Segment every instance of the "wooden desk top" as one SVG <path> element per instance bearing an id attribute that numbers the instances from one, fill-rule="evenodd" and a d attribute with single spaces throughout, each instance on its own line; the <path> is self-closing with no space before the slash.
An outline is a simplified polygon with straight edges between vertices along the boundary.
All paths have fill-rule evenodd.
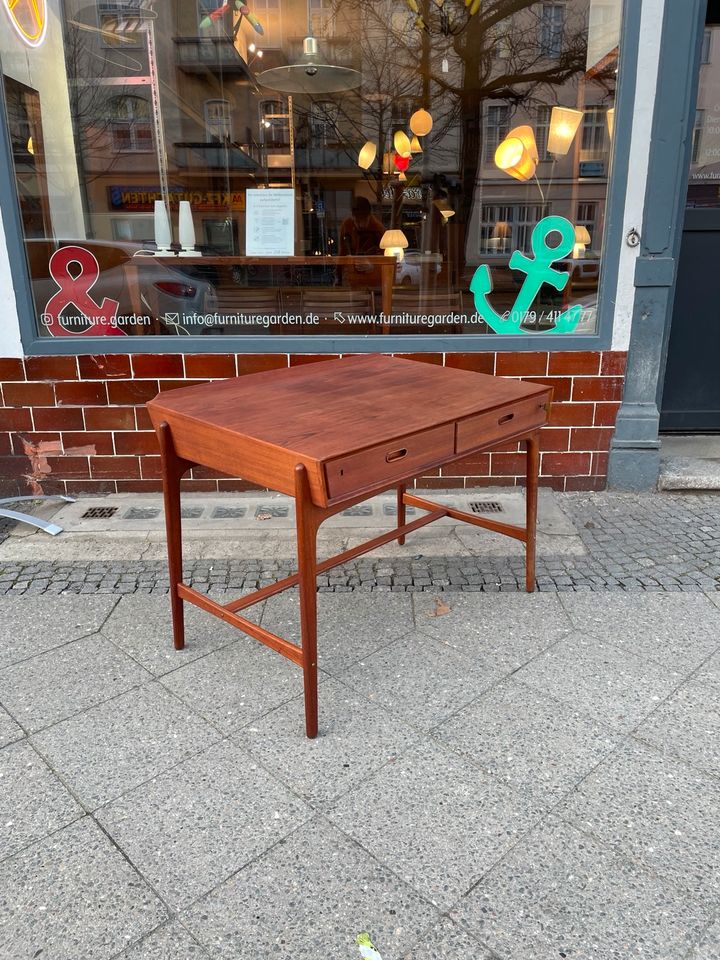
<path id="1" fill-rule="evenodd" d="M 552 391 L 546 386 L 381 355 L 357 355 L 340 359 L 307 364 L 163 392 L 147 404 L 155 428 L 164 420 L 169 423 L 177 455 L 291 494 L 293 487 L 292 468 L 301 461 L 308 467 L 313 498 L 318 504 L 339 498 L 328 494 L 324 471 L 326 463 L 370 449 L 399 443 L 412 435 L 432 434 L 435 441 L 428 446 L 427 463 L 450 461 L 455 450 L 455 423 L 465 418 L 531 403 L 535 410 L 547 402 Z M 452 449 L 447 450 L 448 440 L 434 429 L 452 424 Z M 505 432 L 509 439 L 514 431 L 508 426 Z"/>

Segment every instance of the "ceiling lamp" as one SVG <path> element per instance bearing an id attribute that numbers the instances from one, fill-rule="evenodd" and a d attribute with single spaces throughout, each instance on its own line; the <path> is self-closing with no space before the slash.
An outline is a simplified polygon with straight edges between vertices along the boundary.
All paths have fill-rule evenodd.
<path id="1" fill-rule="evenodd" d="M 403 130 L 399 130 L 394 133 L 393 142 L 397 154 L 403 157 L 409 157 L 411 153 L 411 141 Z"/>
<path id="2" fill-rule="evenodd" d="M 572 255 L 574 259 L 584 258 L 585 254 L 586 245 L 591 243 L 591 238 L 587 228 L 583 225 L 579 225 L 574 227 L 574 235 L 575 241 Z"/>
<path id="3" fill-rule="evenodd" d="M 410 142 L 410 149 L 412 154 L 422 153 L 422 148 L 417 135 L 413 135 L 413 136 Z"/>
<path id="4" fill-rule="evenodd" d="M 366 170 L 370 168 L 376 158 L 377 152 L 377 145 L 371 141 L 367 141 L 363 146 L 359 152 L 358 159 L 358 166 L 361 168 Z"/>
<path id="5" fill-rule="evenodd" d="M 506 139 L 510 139 L 514 138 L 518 139 L 522 142 L 529 154 L 534 164 L 538 163 L 539 157 L 534 132 L 530 126 L 518 126 L 509 132 Z"/>
<path id="6" fill-rule="evenodd" d="M 412 133 L 419 137 L 428 135 L 432 129 L 433 121 L 431 114 L 426 109 L 419 109 L 413 113 L 410 119 L 409 124 Z"/>
<path id="7" fill-rule="evenodd" d="M 410 156 L 405 156 L 395 153 L 393 156 L 393 164 L 399 171 L 403 172 L 408 169 L 411 160 Z"/>
<path id="8" fill-rule="evenodd" d="M 456 211 L 451 207 L 447 199 L 440 197 L 433 200 L 433 204 L 441 215 L 446 223 L 453 215 L 454 217 Z"/>
<path id="9" fill-rule="evenodd" d="M 608 108 L 606 116 L 607 123 L 609 136 L 611 141 L 612 141 L 614 133 L 615 111 L 615 108 Z"/>
<path id="10" fill-rule="evenodd" d="M 552 108 L 547 145 L 548 152 L 559 155 L 567 155 L 570 147 L 583 117 L 583 111 L 570 108 L 556 106 Z"/>
<path id="11" fill-rule="evenodd" d="M 504 139 L 498 147 L 495 154 L 495 164 L 502 171 L 520 181 L 527 181 L 535 174 L 536 164 L 524 143 L 517 137 Z"/>
<path id="12" fill-rule="evenodd" d="M 264 87 L 286 94 L 312 94 L 343 92 L 358 87 L 362 79 L 361 73 L 353 69 L 325 63 L 318 54 L 317 40 L 309 35 L 303 42 L 303 53 L 297 63 L 276 67 L 263 71 L 256 76 L 257 82 Z"/>
<path id="13" fill-rule="evenodd" d="M 404 256 L 403 250 L 408 247 L 408 242 L 407 238 L 402 230 L 395 229 L 385 230 L 379 245 L 384 251 L 386 256 L 395 256 L 398 260 L 402 260 Z"/>

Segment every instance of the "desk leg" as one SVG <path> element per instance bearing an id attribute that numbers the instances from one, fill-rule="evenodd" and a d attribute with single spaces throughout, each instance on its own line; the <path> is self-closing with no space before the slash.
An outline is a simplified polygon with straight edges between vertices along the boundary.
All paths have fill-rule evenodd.
<path id="1" fill-rule="evenodd" d="M 317 569 L 316 538 L 318 526 L 317 511 L 311 500 L 307 471 L 304 465 L 300 464 L 295 467 L 295 492 L 297 544 L 300 601 L 301 643 L 303 660 L 306 733 L 308 738 L 316 738 L 318 730 L 317 662 Z"/>
<path id="2" fill-rule="evenodd" d="M 533 592 L 535 588 L 537 512 L 538 492 L 539 457 L 539 434 L 535 433 L 525 441 L 527 454 L 526 512 L 526 592 Z"/>
<path id="3" fill-rule="evenodd" d="M 404 501 L 404 497 L 406 489 L 404 485 L 397 488 L 397 526 L 400 527 L 406 524 L 406 506 Z M 405 544 L 405 535 L 399 537 L 397 542 L 401 546 Z"/>
<path id="4" fill-rule="evenodd" d="M 182 581 L 182 548 L 180 494 L 180 479 L 191 465 L 188 461 L 178 457 L 175 451 L 169 426 L 166 422 L 161 422 L 158 432 L 161 455 L 163 482 L 164 506 L 167 540 L 170 596 L 173 628 L 174 649 L 180 650 L 184 648 L 184 611 L 183 602 L 178 595 L 177 588 Z"/>

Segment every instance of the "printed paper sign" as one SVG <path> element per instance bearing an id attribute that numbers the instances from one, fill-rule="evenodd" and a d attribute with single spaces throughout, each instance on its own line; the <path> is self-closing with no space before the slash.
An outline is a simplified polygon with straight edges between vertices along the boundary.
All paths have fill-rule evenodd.
<path id="1" fill-rule="evenodd" d="M 295 251 L 295 194 L 292 189 L 279 188 L 275 189 L 247 189 L 246 194 L 246 255 L 259 257 L 282 256 L 293 256 Z"/>

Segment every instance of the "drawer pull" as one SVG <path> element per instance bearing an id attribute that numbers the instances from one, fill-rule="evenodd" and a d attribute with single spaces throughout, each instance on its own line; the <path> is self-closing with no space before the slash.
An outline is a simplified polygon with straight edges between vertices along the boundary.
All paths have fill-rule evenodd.
<path id="1" fill-rule="evenodd" d="M 386 462 L 390 463 L 399 460 L 403 458 L 407 455 L 407 448 L 401 448 L 401 449 L 388 453 L 385 458 Z"/>
<path id="2" fill-rule="evenodd" d="M 502 424 L 508 422 L 514 418 L 515 414 L 511 412 L 511 413 L 508 414 L 502 417 L 498 420 L 498 424 Z"/>

